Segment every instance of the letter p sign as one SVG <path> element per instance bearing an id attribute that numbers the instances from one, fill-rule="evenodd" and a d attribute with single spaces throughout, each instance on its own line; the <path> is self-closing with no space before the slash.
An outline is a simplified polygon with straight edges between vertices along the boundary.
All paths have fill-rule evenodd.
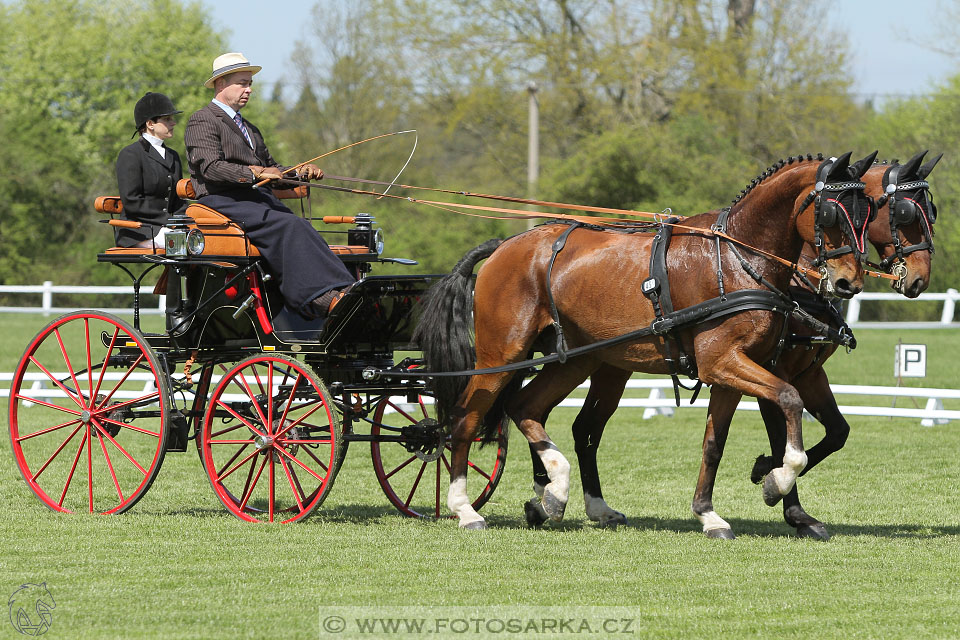
<path id="1" fill-rule="evenodd" d="M 898 377 L 925 377 L 926 361 L 926 345 L 920 344 L 898 344 L 896 353 L 895 364 L 895 375 Z"/>

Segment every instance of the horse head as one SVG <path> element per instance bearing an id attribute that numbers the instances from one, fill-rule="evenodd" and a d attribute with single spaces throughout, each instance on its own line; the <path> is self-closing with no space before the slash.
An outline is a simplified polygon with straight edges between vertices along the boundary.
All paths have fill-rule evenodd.
<path id="1" fill-rule="evenodd" d="M 850 165 L 851 151 L 841 156 L 824 160 L 816 169 L 813 188 L 800 203 L 796 218 L 796 227 L 801 238 L 814 249 L 816 255 L 811 265 L 819 271 L 821 287 L 829 294 L 848 299 L 863 289 L 863 266 L 867 253 L 866 243 L 869 223 L 876 215 L 876 208 L 871 199 L 866 196 L 861 178 L 873 162 L 876 152 Z"/>
<path id="2" fill-rule="evenodd" d="M 881 269 L 899 277 L 892 284 L 893 289 L 909 298 L 915 298 L 928 287 L 930 281 L 931 259 L 933 251 L 933 226 L 937 216 L 937 210 L 926 178 L 941 158 L 942 153 L 921 166 L 926 150 L 914 156 L 904 164 L 874 165 L 864 177 L 867 192 L 876 199 L 879 217 L 869 228 L 869 240 L 879 253 Z"/>

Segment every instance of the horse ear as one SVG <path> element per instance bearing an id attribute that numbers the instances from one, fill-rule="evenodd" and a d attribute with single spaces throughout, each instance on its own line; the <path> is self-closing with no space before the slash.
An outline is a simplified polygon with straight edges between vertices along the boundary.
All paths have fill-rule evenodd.
<path id="1" fill-rule="evenodd" d="M 849 178 L 847 170 L 849 166 L 849 162 L 852 152 L 847 152 L 832 162 L 827 177 L 827 181 L 837 179 L 845 180 Z"/>
<path id="2" fill-rule="evenodd" d="M 856 162 L 850 168 L 853 177 L 858 178 L 862 177 L 873 164 L 878 154 L 878 149 L 867 156 Z"/>
<path id="3" fill-rule="evenodd" d="M 915 155 L 903 164 L 899 174 L 900 180 L 906 180 L 908 176 L 914 176 L 916 173 L 927 151 L 925 150 Z"/>
<path id="4" fill-rule="evenodd" d="M 935 166 L 940 160 L 944 154 L 941 153 L 935 157 L 930 161 L 922 166 L 917 170 L 917 175 L 921 180 L 926 178 Z"/>

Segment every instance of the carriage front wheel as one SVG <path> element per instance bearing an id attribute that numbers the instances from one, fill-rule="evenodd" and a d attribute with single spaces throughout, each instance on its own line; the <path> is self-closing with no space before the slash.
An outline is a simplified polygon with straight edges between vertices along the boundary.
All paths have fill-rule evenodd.
<path id="1" fill-rule="evenodd" d="M 201 450 L 204 466 L 216 495 L 228 510 L 239 518 L 252 522 L 297 521 L 309 515 L 328 495 L 343 458 L 344 445 L 342 428 L 327 388 L 309 366 L 287 356 L 256 355 L 241 361 L 224 374 L 208 402 L 201 433 Z"/>
<path id="2" fill-rule="evenodd" d="M 420 394 L 414 402 L 409 402 L 405 396 L 385 397 L 377 404 L 373 418 L 371 451 L 375 473 L 382 489 L 389 500 L 401 513 L 413 517 L 439 518 L 450 513 L 446 507 L 446 496 L 450 475 L 450 446 L 449 437 L 433 418 L 434 412 L 431 398 Z M 495 489 L 503 472 L 507 449 L 507 434 L 502 423 L 498 427 L 497 440 L 482 447 L 479 440 L 471 446 L 468 462 L 468 487 L 480 488 L 471 506 L 477 510 L 488 501 Z"/>
<path id="3" fill-rule="evenodd" d="M 47 507 L 61 512 L 121 513 L 132 507 L 149 489 L 163 462 L 167 437 L 169 398 L 166 374 L 153 351 L 136 329 L 117 317 L 97 311 L 77 311 L 52 321 L 30 342 L 14 374 L 10 388 L 9 421 L 11 442 L 16 464 L 29 487 Z"/>

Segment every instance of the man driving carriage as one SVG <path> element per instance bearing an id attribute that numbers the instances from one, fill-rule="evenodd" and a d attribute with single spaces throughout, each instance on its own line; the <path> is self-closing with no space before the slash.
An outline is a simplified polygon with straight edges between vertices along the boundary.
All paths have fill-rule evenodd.
<path id="1" fill-rule="evenodd" d="M 309 221 L 294 214 L 267 188 L 255 186 L 258 181 L 280 179 L 288 169 L 275 161 L 266 146 L 259 129 L 238 113 L 248 102 L 252 89 L 252 76 L 262 69 L 253 65 L 240 53 L 226 53 L 214 59 L 212 75 L 204 84 L 214 91 L 213 101 L 189 117 L 185 132 L 185 140 L 192 182 L 200 203 L 218 211 L 239 224 L 267 262 L 273 276 L 279 280 L 280 290 L 288 306 L 309 318 L 321 318 L 327 315 L 354 279 Z M 321 179 L 324 173 L 316 166 L 308 163 L 298 169 L 299 178 L 305 180 Z"/>

